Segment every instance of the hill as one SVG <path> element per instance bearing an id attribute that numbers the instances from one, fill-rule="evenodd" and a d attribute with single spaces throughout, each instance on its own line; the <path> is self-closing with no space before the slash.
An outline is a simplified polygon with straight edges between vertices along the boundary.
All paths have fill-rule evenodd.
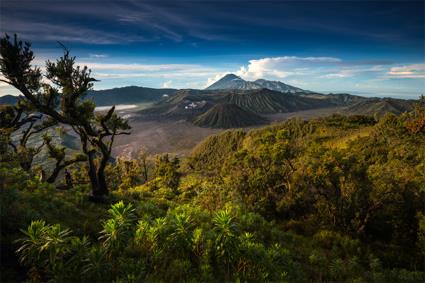
<path id="1" fill-rule="evenodd" d="M 18 100 L 19 96 L 9 95 L 3 95 L 5 96 L 0 96 L 0 105 L 9 104 L 16 104 L 16 103 Z"/>
<path id="2" fill-rule="evenodd" d="M 93 99 L 97 106 L 104 106 L 122 104 L 135 104 L 139 103 L 157 101 L 163 98 L 174 94 L 178 90 L 174 89 L 159 89 L 142 87 L 132 86 L 117 88 L 102 90 L 93 90 L 88 92 L 87 98 Z"/>
<path id="3" fill-rule="evenodd" d="M 387 98 L 373 98 L 371 99 L 367 99 L 356 103 L 348 107 L 347 110 L 350 114 L 375 115 L 379 116 L 379 117 L 384 115 L 387 113 L 400 114 L 406 112 L 413 111 L 413 106 L 415 102 L 414 100 L 407 100 Z"/>
<path id="4" fill-rule="evenodd" d="M 213 106 L 213 97 L 206 94 L 200 90 L 185 89 L 177 91 L 174 95 L 166 99 L 159 101 L 151 107 L 143 110 L 140 113 L 144 119 L 184 119 L 189 120 L 203 113 Z"/>
<path id="5" fill-rule="evenodd" d="M 245 131 L 239 129 L 237 130 L 227 130 L 219 134 L 211 135 L 196 145 L 188 158 L 188 162 L 193 170 L 201 170 L 218 171 L 222 168 L 218 164 L 224 164 L 230 155 L 240 148 L 243 141 L 246 135 Z"/>
<path id="6" fill-rule="evenodd" d="M 362 101 L 366 100 L 367 98 L 360 96 L 350 94 L 346 93 L 335 93 L 324 94 L 312 92 L 308 92 L 310 93 L 297 93 L 297 95 L 304 97 L 321 100 L 327 101 L 327 102 L 336 106 L 345 106 L 353 104 Z"/>
<path id="7" fill-rule="evenodd" d="M 267 123 L 266 119 L 252 112 L 243 109 L 234 104 L 221 104 L 221 103 L 214 106 L 206 112 L 202 114 L 195 118 L 193 122 L 194 124 L 202 127 L 219 128 L 232 128 L 245 127 L 249 126 L 262 124 Z"/>

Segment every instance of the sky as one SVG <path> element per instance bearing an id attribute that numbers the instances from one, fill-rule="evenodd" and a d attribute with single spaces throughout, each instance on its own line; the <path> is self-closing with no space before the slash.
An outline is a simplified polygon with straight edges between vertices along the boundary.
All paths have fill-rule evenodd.
<path id="1" fill-rule="evenodd" d="M 247 80 L 263 79 L 276 80 L 305 89 L 321 92 L 346 92 L 368 96 L 380 96 L 406 98 L 416 98 L 425 91 L 425 1 L 394 1 L 390 0 L 358 1 L 243 0 L 176 0 L 172 1 L 100 0 L 1 0 L 0 5 L 0 33 L 15 34 L 23 40 L 31 42 L 36 56 L 33 64 L 43 68 L 45 60 L 58 58 L 63 53 L 58 41 L 65 45 L 77 59 L 78 64 L 88 66 L 99 81 L 94 85 L 95 90 L 133 85 L 160 88 L 204 88 L 227 73 L 233 73 Z M 10 86 L 0 83 L 0 95 L 17 94 Z"/>

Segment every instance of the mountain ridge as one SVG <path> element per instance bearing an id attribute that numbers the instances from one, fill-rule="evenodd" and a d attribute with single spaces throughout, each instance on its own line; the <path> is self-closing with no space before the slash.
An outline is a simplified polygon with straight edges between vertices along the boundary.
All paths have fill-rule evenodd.
<path id="1" fill-rule="evenodd" d="M 232 89 L 245 90 L 249 90 L 266 88 L 272 90 L 284 93 L 311 92 L 297 87 L 292 86 L 279 81 L 274 81 L 262 79 L 258 79 L 254 81 L 247 81 L 238 76 L 234 74 L 230 73 L 231 74 L 227 74 L 220 79 L 208 86 L 205 90 L 228 90 Z"/>

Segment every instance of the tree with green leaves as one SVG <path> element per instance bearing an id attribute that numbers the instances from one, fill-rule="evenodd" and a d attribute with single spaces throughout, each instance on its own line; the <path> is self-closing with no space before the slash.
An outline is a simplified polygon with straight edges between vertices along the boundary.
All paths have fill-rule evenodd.
<path id="1" fill-rule="evenodd" d="M 155 176 L 160 178 L 162 185 L 171 189 L 176 192 L 180 183 L 181 174 L 178 170 L 180 167 L 180 163 L 179 159 L 175 156 L 171 161 L 167 153 L 164 155 L 158 155 L 156 159 L 155 170 Z"/>
<path id="2" fill-rule="evenodd" d="M 58 125 L 55 120 L 47 116 L 37 112 L 28 100 L 23 99 L 19 99 L 15 105 L 4 105 L 0 106 L 0 129 L 3 141 L 6 146 L 1 152 L 3 157 L 8 157 L 7 152 L 11 148 L 14 156 L 12 159 L 17 160 L 22 169 L 30 173 L 34 173 L 33 162 L 35 157 L 45 148 L 47 148 L 47 156 L 55 160 L 55 166 L 48 177 L 43 180 L 50 183 L 54 183 L 62 169 L 72 164 L 85 160 L 85 156 L 81 155 L 77 155 L 66 159 L 65 148 L 57 145 L 52 140 L 52 138 L 47 131 L 51 128 Z M 29 141 L 33 137 L 44 132 L 40 142 L 31 145 Z"/>
<path id="3" fill-rule="evenodd" d="M 28 144 L 29 138 L 35 134 L 39 133 L 53 125 L 52 120 L 43 119 L 43 115 L 36 113 L 30 105 L 21 99 L 14 105 L 0 105 L 0 129 L 3 142 L 5 144 L 5 148 L 1 152 L 3 157 L 11 148 L 19 163 L 20 166 L 26 171 L 30 170 L 35 156 L 40 153 L 45 144 L 44 142 L 39 145 L 30 147 Z"/>
<path id="4" fill-rule="evenodd" d="M 12 40 L 7 34 L 0 40 L 0 70 L 5 78 L 0 80 L 16 88 L 32 106 L 37 111 L 49 117 L 58 123 L 71 127 L 80 138 L 82 151 L 86 158 L 88 165 L 88 170 L 92 191 L 92 199 L 97 202 L 109 193 L 105 177 L 105 169 L 110 159 L 114 140 L 117 135 L 129 134 L 130 127 L 127 121 L 116 115 L 114 106 L 104 113 L 95 113 L 95 106 L 92 101 L 84 99 L 96 80 L 91 75 L 91 71 L 86 67 L 75 66 L 75 57 L 71 57 L 69 50 L 64 47 L 64 55 L 54 62 L 46 61 L 46 72 L 43 74 L 40 68 L 31 66 L 34 56 L 30 43 L 19 41 L 16 34 Z"/>

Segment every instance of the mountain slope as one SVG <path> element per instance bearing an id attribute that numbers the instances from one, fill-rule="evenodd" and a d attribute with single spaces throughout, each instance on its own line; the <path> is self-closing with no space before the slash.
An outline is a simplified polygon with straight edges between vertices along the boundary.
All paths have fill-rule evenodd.
<path id="1" fill-rule="evenodd" d="M 258 89 L 262 88 L 262 86 L 254 82 L 252 82 L 246 81 L 241 78 L 240 77 L 233 74 L 227 74 L 222 78 L 206 88 L 206 90 L 215 90 L 232 89 L 245 90 Z"/>
<path id="2" fill-rule="evenodd" d="M 262 124 L 267 123 L 266 119 L 252 112 L 243 109 L 233 104 L 217 104 L 211 108 L 211 109 L 195 118 L 193 122 L 194 124 L 202 127 L 219 128 L 232 128 L 245 127 L 249 126 Z"/>
<path id="3" fill-rule="evenodd" d="M 159 89 L 142 87 L 132 86 L 127 86 L 129 87 L 116 88 L 104 90 L 93 90 L 88 92 L 87 99 L 93 99 L 97 106 L 104 106 L 122 104 L 135 104 L 139 103 L 157 101 L 167 96 L 173 95 L 177 90 L 173 89 Z"/>
<path id="4" fill-rule="evenodd" d="M 407 100 L 387 98 L 373 98 L 364 100 L 352 105 L 347 108 L 348 113 L 352 114 L 371 115 L 383 116 L 387 113 L 392 113 L 398 115 L 407 112 L 412 111 L 415 101 L 411 100 Z"/>
<path id="5" fill-rule="evenodd" d="M 297 96 L 287 93 L 285 94 L 267 89 L 260 89 L 262 90 L 238 91 L 232 91 L 223 97 L 222 101 L 226 103 L 236 104 L 243 109 L 258 113 L 265 113 L 269 114 L 274 113 L 283 113 L 329 106 L 328 101 Z"/>
<path id="6" fill-rule="evenodd" d="M 140 112 L 143 118 L 152 119 L 184 119 L 189 120 L 203 113 L 213 106 L 212 97 L 207 96 L 203 91 L 199 90 L 187 89 L 178 91 L 173 95 L 166 99 L 159 101 L 150 108 L 144 109 Z"/>

